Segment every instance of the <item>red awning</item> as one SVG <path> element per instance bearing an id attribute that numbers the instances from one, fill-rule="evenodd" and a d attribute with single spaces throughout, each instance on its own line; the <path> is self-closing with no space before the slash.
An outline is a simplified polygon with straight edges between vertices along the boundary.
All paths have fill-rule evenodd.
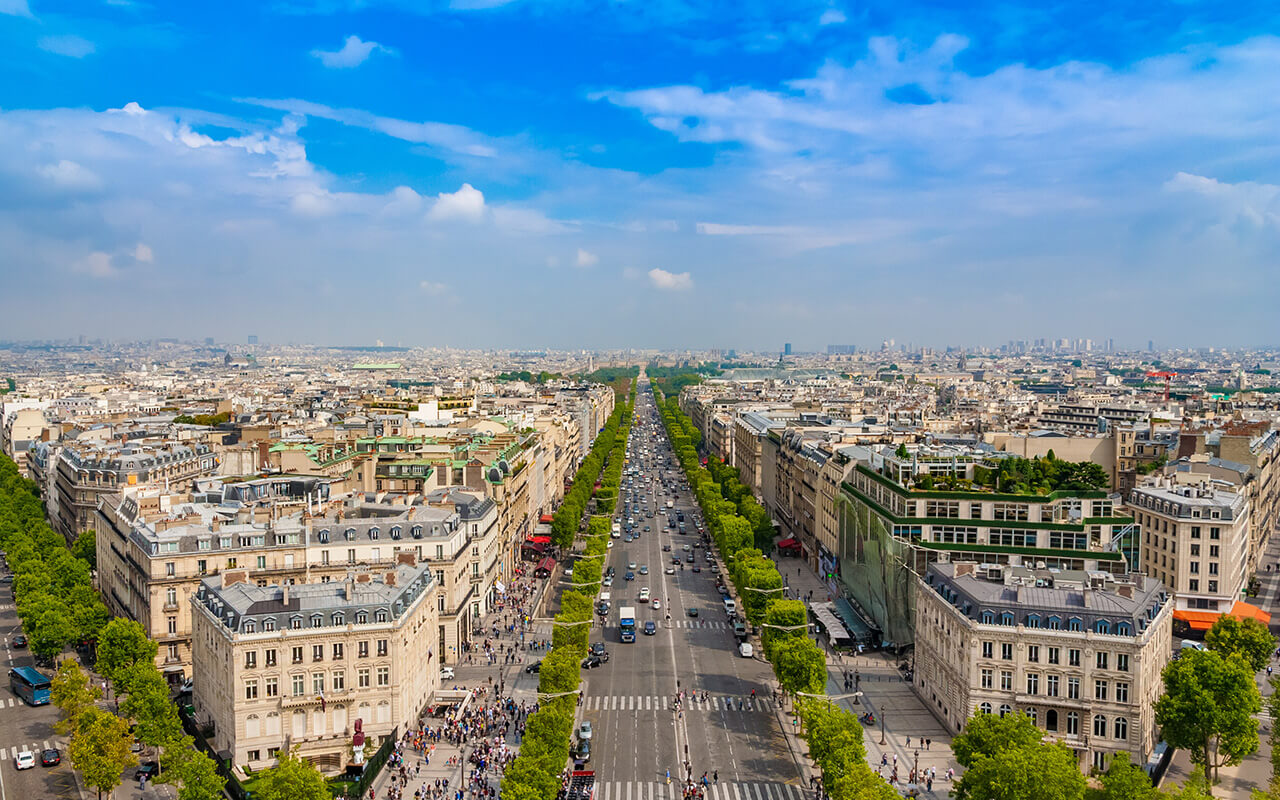
<path id="1" fill-rule="evenodd" d="M 526 543 L 541 544 L 551 544 L 551 536 L 537 535 L 525 539 Z"/>
<path id="2" fill-rule="evenodd" d="M 1187 623 L 1192 630 L 1205 631 L 1209 630 L 1221 615 L 1217 612 L 1193 610 L 1174 610 L 1174 619 Z M 1265 625 L 1270 625 L 1270 615 L 1258 607 L 1238 600 L 1233 606 L 1229 614 L 1240 619 L 1252 618 Z"/>
<path id="3" fill-rule="evenodd" d="M 549 514 L 544 514 L 540 516 L 540 524 L 553 524 L 554 520 L 553 516 Z"/>
<path id="4" fill-rule="evenodd" d="M 1237 601 L 1233 606 L 1230 614 L 1240 619 L 1253 618 L 1265 626 L 1270 626 L 1271 615 L 1254 605 L 1241 601 Z"/>
<path id="5" fill-rule="evenodd" d="M 800 547 L 800 544 L 795 538 L 787 538 L 777 543 L 778 548 L 789 549 Z"/>
<path id="6" fill-rule="evenodd" d="M 547 557 L 538 562 L 536 569 L 539 570 L 554 571 L 556 564 L 555 560 L 551 557 Z"/>

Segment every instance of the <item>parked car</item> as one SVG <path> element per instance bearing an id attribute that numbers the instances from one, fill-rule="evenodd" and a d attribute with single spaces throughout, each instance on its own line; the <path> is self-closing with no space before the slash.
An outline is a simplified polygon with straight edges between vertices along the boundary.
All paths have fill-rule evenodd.
<path id="1" fill-rule="evenodd" d="M 454 680 L 455 676 L 454 667 L 443 667 L 441 670 L 441 680 Z"/>
<path id="2" fill-rule="evenodd" d="M 580 726 L 578 732 L 579 739 L 588 740 L 592 739 L 593 733 L 592 725 L 590 721 L 584 721 Z"/>
<path id="3" fill-rule="evenodd" d="M 739 652 L 742 657 L 749 658 L 753 656 L 753 646 L 748 642 L 741 642 L 739 646 Z"/>
<path id="4" fill-rule="evenodd" d="M 12 638 L 12 644 L 14 648 L 23 648 L 27 647 L 28 641 L 26 636 L 22 634 L 18 634 Z"/>
<path id="5" fill-rule="evenodd" d="M 15 754 L 15 768 L 18 770 L 23 770 L 35 767 L 35 755 L 28 750 L 25 749 Z"/>
<path id="6" fill-rule="evenodd" d="M 41 767 L 51 767 L 56 766 L 61 763 L 61 754 L 59 750 L 55 748 L 49 748 L 41 752 L 40 761 Z"/>

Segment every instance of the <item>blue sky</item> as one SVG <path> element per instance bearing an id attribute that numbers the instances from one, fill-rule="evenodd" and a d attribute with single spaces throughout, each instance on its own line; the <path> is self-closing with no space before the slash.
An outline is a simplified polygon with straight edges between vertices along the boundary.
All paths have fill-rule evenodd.
<path id="1" fill-rule="evenodd" d="M 0 0 L 0 308 L 0 338 L 185 336 L 292 341 L 503 347 L 822 347 L 828 343 L 979 344 L 1034 337 L 1114 337 L 1121 345 L 1280 344 L 1280 102 L 1280 6 L 1261 2 L 914 3 L 457 0 L 451 3 L 314 0 L 222 4 Z"/>

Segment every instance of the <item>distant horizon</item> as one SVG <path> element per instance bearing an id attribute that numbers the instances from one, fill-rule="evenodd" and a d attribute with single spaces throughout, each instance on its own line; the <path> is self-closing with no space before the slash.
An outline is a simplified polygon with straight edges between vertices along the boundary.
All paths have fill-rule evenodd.
<path id="1" fill-rule="evenodd" d="M 287 3 L 166 4 L 0 0 L 0 38 L 10 54 L 0 92 L 0 313 L 6 336 L 48 340 L 91 329 L 134 340 L 187 331 L 255 331 L 266 340 L 560 344 L 641 340 L 658 349 L 696 342 L 794 343 L 809 352 L 828 343 L 967 340 L 1000 344 L 1012 330 L 1093 330 L 1129 344 L 1184 341 L 1193 331 L 1231 343 L 1277 337 L 1280 296 L 1280 103 L 1280 14 L 1273 3 L 1085 1 L 1076 4 L 804 0 L 788 3 L 566 0 L 292 0 Z"/>

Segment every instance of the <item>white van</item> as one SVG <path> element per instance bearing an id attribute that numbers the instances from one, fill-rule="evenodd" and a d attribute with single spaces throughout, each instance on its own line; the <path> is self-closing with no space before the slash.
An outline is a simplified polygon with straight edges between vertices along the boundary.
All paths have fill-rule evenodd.
<path id="1" fill-rule="evenodd" d="M 725 597 L 723 602 L 725 610 L 728 615 L 734 615 L 736 612 L 736 603 L 731 597 Z"/>

